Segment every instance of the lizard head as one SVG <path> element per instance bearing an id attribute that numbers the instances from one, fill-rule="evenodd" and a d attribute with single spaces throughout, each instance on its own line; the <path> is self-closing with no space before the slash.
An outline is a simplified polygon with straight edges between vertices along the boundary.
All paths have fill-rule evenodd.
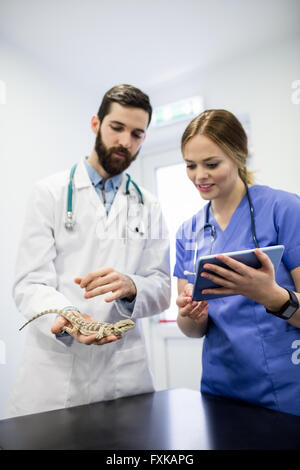
<path id="1" fill-rule="evenodd" d="M 124 319 L 114 324 L 114 333 L 112 334 L 121 334 L 135 327 L 135 323 L 132 320 L 128 319 Z"/>

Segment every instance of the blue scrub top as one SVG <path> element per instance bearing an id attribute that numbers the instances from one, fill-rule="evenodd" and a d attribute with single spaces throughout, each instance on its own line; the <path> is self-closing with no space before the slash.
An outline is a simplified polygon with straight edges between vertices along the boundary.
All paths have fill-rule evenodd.
<path id="1" fill-rule="evenodd" d="M 235 295 L 216 299 L 209 300 L 209 314 L 208 329 L 203 346 L 201 391 L 243 400 L 277 410 L 300 415 L 300 330 L 289 324 L 284 320 L 267 313 L 264 307 L 256 302 L 239 295 Z M 259 247 L 282 245 L 286 246 L 275 279 L 279 285 L 295 291 L 295 285 L 289 272 L 300 265 L 300 199 L 297 195 L 263 186 L 253 185 L 249 189 L 253 205 Z M 192 284 L 195 278 L 183 274 L 184 270 L 193 272 L 194 247 L 198 246 L 197 256 L 208 254 L 210 238 L 209 228 L 199 236 L 199 232 L 203 226 L 207 205 L 192 218 L 183 223 L 176 235 L 176 262 L 174 270 L 174 276 L 187 279 Z M 248 200 L 246 194 L 233 214 L 225 232 L 221 230 L 210 209 L 209 221 L 217 228 L 212 248 L 212 253 L 218 253 L 255 248 L 251 230 L 251 223 Z"/>

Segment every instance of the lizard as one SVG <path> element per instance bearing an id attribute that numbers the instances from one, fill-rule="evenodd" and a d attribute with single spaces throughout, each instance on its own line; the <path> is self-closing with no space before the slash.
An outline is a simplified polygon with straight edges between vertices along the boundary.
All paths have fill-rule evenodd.
<path id="1" fill-rule="evenodd" d="M 121 320 L 115 323 L 111 323 L 94 321 L 86 321 L 78 311 L 72 310 L 49 309 L 42 312 L 33 317 L 24 324 L 19 330 L 20 331 L 29 323 L 46 314 L 55 314 L 60 315 L 66 319 L 71 323 L 72 327 L 64 326 L 63 325 L 62 332 L 67 332 L 68 334 L 72 334 L 78 331 L 82 334 L 87 336 L 97 334 L 96 340 L 99 340 L 107 336 L 114 335 L 116 336 L 121 335 L 125 332 L 135 327 L 135 324 L 132 320 L 128 319 Z"/>

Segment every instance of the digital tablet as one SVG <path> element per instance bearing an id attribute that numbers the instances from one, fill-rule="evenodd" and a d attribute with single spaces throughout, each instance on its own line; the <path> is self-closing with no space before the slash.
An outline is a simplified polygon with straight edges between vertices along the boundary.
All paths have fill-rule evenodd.
<path id="1" fill-rule="evenodd" d="M 230 296 L 225 294 L 202 294 L 202 290 L 210 288 L 217 288 L 221 287 L 208 279 L 201 277 L 201 272 L 209 272 L 208 270 L 204 270 L 203 266 L 207 263 L 216 264 L 227 269 L 231 269 L 227 265 L 216 259 L 216 254 L 212 255 L 201 256 L 198 261 L 196 278 L 193 290 L 192 298 L 196 301 L 213 299 L 216 298 Z M 260 268 L 261 264 L 255 254 L 254 249 L 227 253 L 221 253 L 254 268 Z M 258 248 L 263 252 L 268 255 L 272 262 L 276 273 L 281 260 L 284 249 L 284 245 L 278 245 L 264 248 Z"/>

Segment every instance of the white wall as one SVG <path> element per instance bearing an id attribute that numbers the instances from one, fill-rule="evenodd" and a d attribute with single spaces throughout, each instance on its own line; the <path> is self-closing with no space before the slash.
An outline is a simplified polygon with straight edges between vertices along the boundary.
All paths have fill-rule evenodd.
<path id="1" fill-rule="evenodd" d="M 90 151 L 94 141 L 89 125 L 90 115 L 97 111 L 101 96 L 95 98 L 95 90 L 78 89 L 63 77 L 54 75 L 48 70 L 43 69 L 20 50 L 3 43 L 0 47 L 0 79 L 7 83 L 7 104 L 0 106 L 0 147 L 2 168 L 1 177 L 1 208 L 2 228 L 0 238 L 2 269 L 0 275 L 1 286 L 0 309 L 0 350 L 5 346 L 5 364 L 0 363 L 0 418 L 3 414 L 12 381 L 21 352 L 26 332 L 17 332 L 24 319 L 16 311 L 11 295 L 15 257 L 27 198 L 34 182 L 47 174 L 66 168 Z M 207 107 L 225 107 L 236 113 L 249 113 L 251 118 L 254 153 L 253 166 L 260 170 L 259 178 L 261 182 L 299 193 L 298 185 L 300 145 L 299 139 L 300 105 L 291 104 L 292 82 L 300 77 L 300 38 L 292 38 L 283 44 L 273 45 L 250 56 L 237 58 L 230 63 L 221 64 L 213 69 L 204 71 L 197 70 L 163 86 L 147 90 L 156 105 L 198 94 L 203 95 Z M 153 147 L 150 142 L 150 135 L 144 151 L 132 172 L 132 176 L 153 190 L 153 178 L 147 178 L 154 165 L 181 158 L 177 149 L 180 136 L 178 131 L 176 140 L 167 133 L 159 150 L 153 153 L 157 137 L 152 133 Z M 179 379 L 168 383 L 177 385 L 180 381 L 180 368 L 186 368 L 186 361 L 176 369 L 170 364 L 170 370 L 177 370 Z M 155 362 L 159 370 L 160 358 L 156 357 Z M 194 367 L 191 362 L 191 375 Z"/>
<path id="2" fill-rule="evenodd" d="M 154 103 L 159 105 L 195 95 L 203 95 L 205 108 L 225 108 L 238 115 L 249 114 L 251 125 L 252 144 L 254 155 L 250 165 L 257 171 L 256 177 L 259 183 L 266 184 L 293 192 L 300 192 L 299 178 L 300 172 L 300 93 L 298 93 L 298 104 L 292 104 L 292 94 L 296 92 L 292 88 L 293 81 L 300 80 L 300 37 L 297 36 L 278 44 L 272 44 L 249 55 L 238 57 L 231 61 L 206 70 L 197 69 L 192 73 L 178 77 L 178 80 L 166 85 L 164 89 L 156 89 L 150 90 L 150 95 Z M 161 163 L 181 160 L 179 148 L 181 132 L 185 127 L 186 123 L 177 126 L 176 132 L 171 128 L 165 132 L 165 137 L 161 135 L 161 130 L 153 132 L 152 141 L 150 137 L 145 148 L 146 157 L 143 161 L 143 167 L 142 174 L 145 179 L 145 184 L 153 189 L 153 184 L 149 179 L 148 163 L 151 167 L 153 159 L 157 158 Z M 157 152 L 157 142 L 163 151 Z M 170 157 L 170 151 L 174 151 L 174 157 Z"/>
<path id="3" fill-rule="evenodd" d="M 211 79 L 206 75 L 205 89 L 209 107 L 219 106 L 228 107 L 234 112 L 238 113 L 249 112 L 251 122 L 254 157 L 252 167 L 258 171 L 257 175 L 258 181 L 279 188 L 300 193 L 299 177 L 300 173 L 300 134 L 299 130 L 300 120 L 300 105 L 292 104 L 292 84 L 295 79 L 300 78 L 300 37 L 270 48 L 266 51 L 259 51 L 253 56 L 244 58 L 234 64 L 230 64 L 217 71 Z M 221 77 L 220 81 L 217 77 Z"/>

